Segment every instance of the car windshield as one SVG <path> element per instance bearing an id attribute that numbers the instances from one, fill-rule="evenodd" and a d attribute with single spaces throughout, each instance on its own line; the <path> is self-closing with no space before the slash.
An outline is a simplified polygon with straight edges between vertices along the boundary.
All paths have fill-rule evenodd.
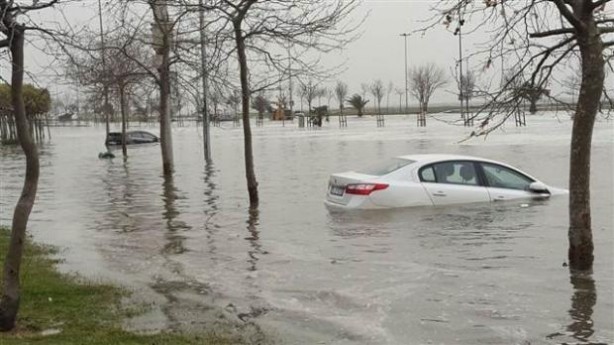
<path id="1" fill-rule="evenodd" d="M 393 158 L 364 169 L 358 170 L 356 172 L 363 174 L 378 176 L 382 176 L 390 173 L 399 169 L 415 162 L 411 160 L 399 158 Z"/>

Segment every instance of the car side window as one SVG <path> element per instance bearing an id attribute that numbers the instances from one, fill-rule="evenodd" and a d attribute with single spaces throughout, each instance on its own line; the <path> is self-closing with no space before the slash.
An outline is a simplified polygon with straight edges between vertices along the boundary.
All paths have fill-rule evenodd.
<path id="1" fill-rule="evenodd" d="M 489 186 L 499 188 L 503 188 L 521 190 L 528 190 L 530 184 L 535 181 L 522 174 L 512 169 L 495 164 L 485 163 L 481 163 L 487 181 Z"/>
<path id="2" fill-rule="evenodd" d="M 452 161 L 450 162 L 446 162 L 438 163 L 433 165 L 436 177 L 437 183 L 457 184 L 466 185 L 471 185 L 476 186 L 480 184 L 475 169 L 473 162 L 467 161 Z"/>
<path id="3" fill-rule="evenodd" d="M 433 166 L 429 166 L 422 168 L 419 172 L 419 176 L 421 181 L 424 182 L 434 183 L 436 182 L 435 173 L 433 169 Z"/>

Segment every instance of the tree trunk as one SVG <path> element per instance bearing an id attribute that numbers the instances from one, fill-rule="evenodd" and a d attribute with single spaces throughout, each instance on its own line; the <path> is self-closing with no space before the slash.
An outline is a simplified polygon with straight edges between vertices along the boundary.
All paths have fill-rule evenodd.
<path id="1" fill-rule="evenodd" d="M 107 138 L 110 132 L 110 125 L 109 120 L 110 122 L 110 117 L 109 113 L 110 113 L 109 109 L 110 105 L 108 99 L 108 87 L 105 82 L 104 87 L 103 85 L 104 105 L 104 110 L 103 110 L 105 118 L 105 128 Z"/>
<path id="2" fill-rule="evenodd" d="M 126 124 L 127 120 L 126 117 L 126 113 L 125 90 L 125 85 L 121 84 L 119 88 L 120 98 L 120 105 L 121 117 L 122 125 L 121 123 L 122 132 L 121 143 L 122 147 L 122 151 L 124 159 L 127 158 L 127 150 L 126 143 L 127 139 Z"/>
<path id="3" fill-rule="evenodd" d="M 204 14 L 203 0 L 199 0 L 199 23 L 201 63 L 200 65 L 202 72 L 203 101 L 202 107 L 203 129 L 203 139 L 204 159 L 208 165 L 211 161 L 210 130 L 209 126 L 210 124 L 207 106 L 208 76 L 208 70 L 206 64 L 207 55 L 206 50 L 205 25 Z"/>
<path id="4" fill-rule="evenodd" d="M 248 72 L 247 59 L 245 51 L 245 44 L 241 28 L 240 21 L 236 21 L 234 29 L 240 72 L 240 77 L 242 96 L 242 112 L 244 139 L 244 150 L 246 175 L 249 198 L 251 208 L 257 207 L 259 202 L 258 191 L 258 185 L 255 174 L 253 154 L 251 129 L 249 115 L 249 107 L 250 91 L 248 81 Z"/>
<path id="5" fill-rule="evenodd" d="M 15 117 L 19 142 L 26 157 L 26 173 L 22 192 L 14 211 L 9 247 L 7 252 L 3 270 L 2 294 L 0 298 L 0 331 L 8 331 L 14 328 L 20 301 L 20 268 L 27 224 L 36 196 L 39 174 L 39 161 L 37 149 L 30 134 L 25 112 L 25 107 L 22 94 L 24 58 L 23 54 L 24 36 L 23 28 L 15 25 L 11 31 L 12 35 L 10 48 L 12 56 L 12 74 L 11 99 Z"/>
<path id="6" fill-rule="evenodd" d="M 582 81 L 573 123 L 570 158 L 569 193 L 569 247 L 568 256 L 570 268 L 578 270 L 588 270 L 592 268 L 593 259 L 593 247 L 591 223 L 590 194 L 590 167 L 592 132 L 602 93 L 604 82 L 603 44 L 599 35 L 591 13 L 589 18 L 582 18 L 587 27 L 584 32 L 578 34 L 578 41 L 581 55 L 582 71 Z"/>
<path id="7" fill-rule="evenodd" d="M 162 43 L 157 52 L 161 57 L 162 62 L 158 68 L 159 76 L 160 100 L 160 141 L 164 176 L 173 174 L 173 155 L 171 125 L 171 117 L 169 108 L 170 88 L 170 46 L 172 33 L 170 29 L 167 6 L 166 2 L 154 0 L 153 8 L 157 18 L 155 25 L 159 25 Z"/>
<path id="8" fill-rule="evenodd" d="M 531 98 L 530 101 L 530 106 L 529 110 L 530 114 L 535 114 L 537 111 L 537 99 L 535 98 Z"/>

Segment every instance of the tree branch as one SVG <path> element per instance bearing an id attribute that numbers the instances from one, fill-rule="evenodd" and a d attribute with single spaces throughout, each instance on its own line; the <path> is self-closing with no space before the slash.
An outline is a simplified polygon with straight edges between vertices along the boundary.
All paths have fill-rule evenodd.
<path id="1" fill-rule="evenodd" d="M 584 24 L 572 13 L 563 0 L 548 0 L 554 2 L 560 12 L 575 29 L 579 31 L 583 31 L 586 29 Z"/>
<path id="2" fill-rule="evenodd" d="M 606 4 L 607 3 L 611 0 L 597 0 L 591 4 L 591 8 L 594 9 Z"/>
<path id="3" fill-rule="evenodd" d="M 564 34 L 572 34 L 576 31 L 572 28 L 560 28 L 562 29 L 558 29 L 542 32 L 531 33 L 530 32 L 529 37 L 534 38 L 540 38 Z"/>

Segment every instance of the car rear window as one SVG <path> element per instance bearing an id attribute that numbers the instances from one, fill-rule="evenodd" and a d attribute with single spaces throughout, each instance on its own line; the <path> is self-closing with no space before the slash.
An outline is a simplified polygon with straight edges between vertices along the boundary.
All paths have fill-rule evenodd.
<path id="1" fill-rule="evenodd" d="M 393 158 L 364 169 L 358 170 L 356 172 L 367 175 L 382 176 L 390 173 L 399 169 L 415 162 L 416 161 L 406 159 L 398 158 Z"/>

